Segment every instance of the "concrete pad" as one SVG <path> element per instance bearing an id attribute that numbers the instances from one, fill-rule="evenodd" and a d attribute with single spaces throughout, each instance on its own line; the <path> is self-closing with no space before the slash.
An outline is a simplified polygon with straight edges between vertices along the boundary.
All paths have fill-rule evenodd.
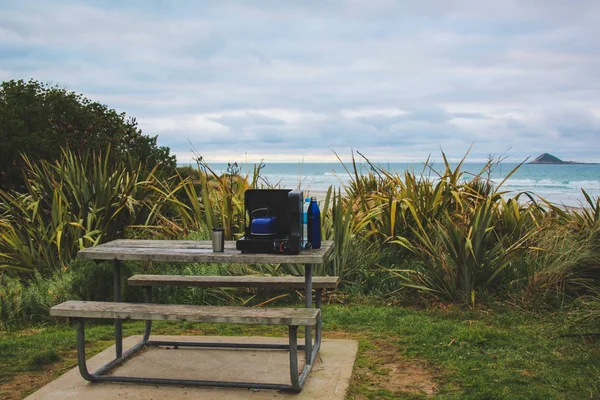
<path id="1" fill-rule="evenodd" d="M 272 390 L 261 390 L 128 384 L 101 382 L 91 384 L 82 378 L 76 367 L 29 396 L 28 400 L 51 399 L 140 399 L 147 400 L 192 399 L 221 400 L 250 399 L 344 399 L 349 383 L 358 347 L 356 340 L 323 339 L 319 355 L 302 392 L 298 394 L 282 393 Z M 289 352 L 278 350 L 182 348 L 183 349 L 150 348 L 119 366 L 113 373 L 117 375 L 212 380 L 246 381 L 289 384 Z M 151 336 L 152 340 L 196 341 L 212 342 L 275 343 L 287 344 L 287 338 L 247 337 L 226 337 L 160 336 Z M 92 372 L 115 357 L 114 345 L 87 361 L 88 369 Z M 131 336 L 124 339 L 123 348 L 127 349 L 138 343 L 142 336 Z M 300 367 L 305 364 L 301 356 Z"/>

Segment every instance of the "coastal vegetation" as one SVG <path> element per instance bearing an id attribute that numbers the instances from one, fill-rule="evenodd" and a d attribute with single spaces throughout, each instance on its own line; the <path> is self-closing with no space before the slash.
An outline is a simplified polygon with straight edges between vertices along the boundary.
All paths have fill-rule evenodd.
<path id="1" fill-rule="evenodd" d="M 317 269 L 317 273 L 340 275 L 341 287 L 326 298 L 326 331 L 349 334 L 361 340 L 361 349 L 351 391 L 360 398 L 396 398 L 396 390 L 368 386 L 390 372 L 379 360 L 379 347 L 395 349 L 395 361 L 399 355 L 418 362 L 431 372 L 440 398 L 593 398 L 600 395 L 597 379 L 600 374 L 598 336 L 600 325 L 600 200 L 583 192 L 586 202 L 581 209 L 567 209 L 530 193 L 509 194 L 503 191 L 503 182 L 491 185 L 489 177 L 500 161 L 492 158 L 480 172 L 466 179 L 462 161 L 453 168 L 442 153 L 441 169 L 426 161 L 421 170 L 393 173 L 375 165 L 358 153 L 370 168 L 360 169 L 355 159 L 343 166 L 351 179 L 346 187 L 330 188 L 321 202 L 323 237 L 336 243 L 330 262 Z M 168 149 L 156 147 L 156 139 L 143 136 L 133 120 L 72 93 L 33 82 L 3 82 L 0 107 L 0 134 L 14 139 L 0 189 L 0 363 L 0 382 L 52 365 L 68 368 L 73 358 L 74 340 L 71 329 L 48 317 L 48 308 L 67 299 L 107 300 L 112 297 L 112 269 L 109 263 L 95 263 L 75 258 L 78 250 L 119 238 L 206 239 L 212 226 L 224 226 L 227 239 L 236 239 L 244 230 L 243 195 L 246 189 L 272 187 L 261 177 L 262 163 L 245 176 L 234 162 L 223 175 L 216 172 L 197 155 L 197 167 L 176 168 Z M 156 302 L 170 303 L 270 305 L 301 303 L 300 293 L 266 292 L 198 288 L 180 289 L 165 288 L 156 292 Z M 292 265 L 237 266 L 124 263 L 124 278 L 136 272 L 202 275 L 255 273 L 300 275 L 303 267 Z M 101 341 L 110 338 L 110 326 L 97 325 L 91 332 L 90 340 Z M 182 332 L 195 328 L 185 325 L 161 326 L 163 332 Z M 127 289 L 124 300 L 141 301 L 143 293 Z M 21 108 L 35 104 L 32 125 Z M 142 325 L 131 323 L 125 328 L 132 333 Z M 33 142 L 30 152 L 17 138 Z M 231 330 L 236 328 L 202 327 L 204 333 L 217 329 Z M 568 373 L 557 360 L 574 367 Z M 54 111 L 41 110 L 49 104 Z M 269 328 L 265 334 L 278 334 Z"/>
<path id="2" fill-rule="evenodd" d="M 600 274 L 599 263 L 600 202 L 583 192 L 589 204 L 582 209 L 567 210 L 524 192 L 510 198 L 502 189 L 502 182 L 493 186 L 486 177 L 494 166 L 493 160 L 470 180 L 463 179 L 462 163 L 452 169 L 447 160 L 441 171 L 425 164 L 424 171 L 395 174 L 374 166 L 367 172 L 359 171 L 355 162 L 345 167 L 353 179 L 347 188 L 330 189 L 322 203 L 324 237 L 336 241 L 336 249 L 331 261 L 317 272 L 341 276 L 345 294 L 357 294 L 402 302 L 425 304 L 436 301 L 448 301 L 473 306 L 487 298 L 512 299 L 520 302 L 575 301 L 597 295 Z M 265 186 L 260 179 L 260 165 L 248 176 L 241 176 L 233 164 L 227 173 L 219 175 L 201 161 L 194 172 L 182 171 L 166 178 L 131 161 L 110 162 L 110 153 L 79 156 L 65 148 L 59 160 L 33 162 L 25 157 L 25 188 L 23 192 L 0 190 L 0 256 L 3 282 L 13 281 L 26 291 L 35 276 L 48 280 L 70 275 L 77 250 L 122 237 L 184 238 L 190 235 L 204 235 L 214 226 L 224 226 L 227 238 L 233 239 L 244 233 L 243 196 L 246 189 Z M 281 265 L 277 273 L 298 274 L 298 268 Z M 2 313 L 11 306 L 5 284 Z M 24 315 L 32 316 L 26 309 L 21 309 Z M 590 316 L 595 316 L 597 310 L 591 309 Z"/>

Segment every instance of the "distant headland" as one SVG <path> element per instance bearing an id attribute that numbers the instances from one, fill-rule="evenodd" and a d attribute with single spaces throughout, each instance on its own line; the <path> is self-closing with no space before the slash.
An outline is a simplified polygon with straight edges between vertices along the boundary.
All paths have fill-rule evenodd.
<path id="1" fill-rule="evenodd" d="M 599 163 L 588 163 L 569 161 L 564 161 L 555 156 L 548 153 L 544 153 L 539 156 L 532 161 L 527 164 L 561 164 L 582 165 L 586 164 L 589 165 L 596 165 Z"/>

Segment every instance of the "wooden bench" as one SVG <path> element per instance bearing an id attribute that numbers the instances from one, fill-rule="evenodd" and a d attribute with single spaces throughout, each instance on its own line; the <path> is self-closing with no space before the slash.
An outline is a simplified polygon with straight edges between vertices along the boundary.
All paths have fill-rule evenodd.
<path id="1" fill-rule="evenodd" d="M 134 275 L 127 280 L 128 284 L 135 286 L 173 286 L 188 287 L 192 286 L 197 287 L 248 287 L 271 288 L 294 289 L 303 289 L 305 286 L 305 278 L 302 276 L 201 276 L 179 275 Z M 314 289 L 335 289 L 338 284 L 338 276 L 320 276 L 312 278 L 312 285 Z"/>
<path id="2" fill-rule="evenodd" d="M 68 301 L 51 308 L 50 315 L 59 317 L 82 318 L 95 318 L 133 320 L 160 320 L 221 323 L 302 326 L 312 326 L 316 324 L 316 319 L 320 313 L 320 309 L 296 308 L 261 308 L 214 306 L 180 305 L 91 301 Z"/>
<path id="3" fill-rule="evenodd" d="M 140 275 L 131 276 L 127 281 L 129 285 L 145 287 L 146 291 L 146 302 L 152 303 L 152 287 L 159 286 L 194 287 L 228 287 L 298 289 L 305 289 L 305 277 L 301 276 L 204 276 L 178 275 Z M 315 290 L 315 308 L 322 309 L 322 289 L 336 289 L 339 280 L 338 276 L 320 276 L 311 278 L 312 286 Z M 298 347 L 307 351 L 307 357 L 312 356 L 313 349 L 319 349 L 322 336 L 322 324 L 321 315 L 319 314 L 315 328 L 314 344 L 311 335 L 306 335 L 305 345 Z M 151 323 L 147 323 L 144 336 L 148 339 L 151 329 Z"/>
<path id="4" fill-rule="evenodd" d="M 298 364 L 298 355 L 297 332 L 298 326 L 315 326 L 319 320 L 321 312 L 319 308 L 261 308 L 157 304 L 141 303 L 79 301 L 68 301 L 50 308 L 50 316 L 73 318 L 77 321 L 77 334 L 78 364 L 81 375 L 88 381 L 101 381 L 204 386 L 242 387 L 256 389 L 265 389 L 288 390 L 299 392 L 302 388 L 312 365 L 306 363 L 301 373 Z M 289 351 L 290 359 L 290 385 L 261 383 L 171 379 L 163 378 L 150 378 L 106 375 L 109 371 L 140 350 L 144 346 L 170 346 L 208 347 L 285 349 Z M 121 357 L 114 360 L 93 373 L 88 372 L 85 357 L 85 337 L 84 324 L 85 318 L 115 319 L 124 320 L 143 320 L 147 321 L 158 320 L 244 324 L 287 325 L 289 333 L 289 345 L 263 344 L 166 342 L 168 341 L 150 341 L 146 334 L 141 341 Z"/>

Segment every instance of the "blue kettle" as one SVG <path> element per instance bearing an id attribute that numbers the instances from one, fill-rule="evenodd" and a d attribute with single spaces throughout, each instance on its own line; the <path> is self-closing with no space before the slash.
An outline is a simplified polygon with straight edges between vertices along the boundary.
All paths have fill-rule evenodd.
<path id="1" fill-rule="evenodd" d="M 251 235 L 276 235 L 276 218 L 273 212 L 270 208 L 260 208 L 254 210 L 250 213 L 251 217 Z"/>

